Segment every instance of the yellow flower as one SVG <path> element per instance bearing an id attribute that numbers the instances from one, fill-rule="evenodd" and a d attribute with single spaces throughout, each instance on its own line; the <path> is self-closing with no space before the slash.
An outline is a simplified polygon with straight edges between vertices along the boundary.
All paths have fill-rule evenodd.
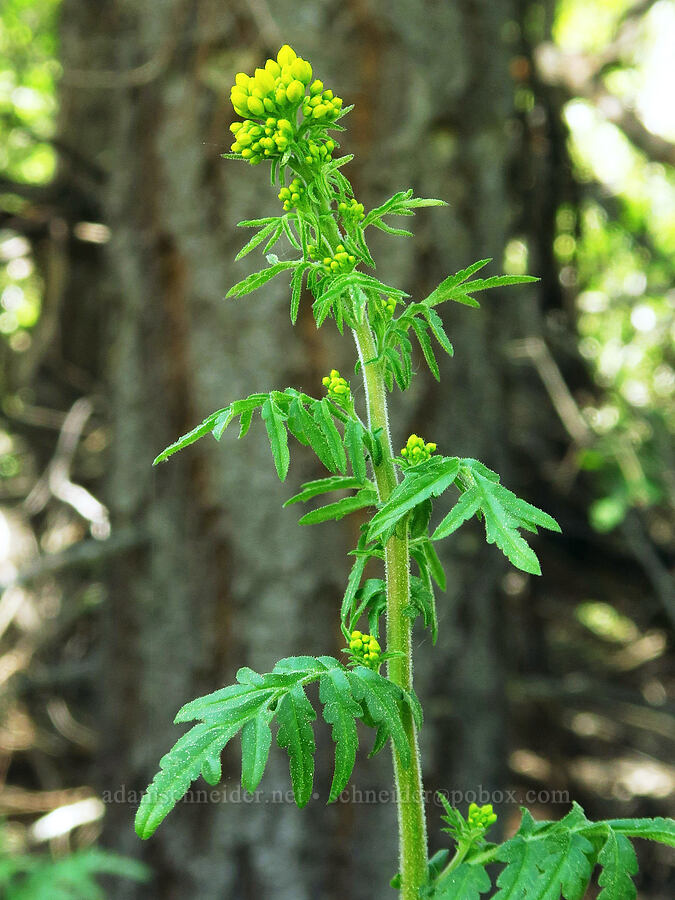
<path id="1" fill-rule="evenodd" d="M 359 631 L 353 631 L 350 636 L 349 649 L 353 661 L 377 671 L 381 665 L 381 648 L 379 643 L 375 637 L 367 634 L 363 634 Z"/>
<path id="2" fill-rule="evenodd" d="M 243 158 L 255 165 L 264 158 L 280 156 L 292 146 L 297 133 L 296 121 L 298 107 L 311 125 L 328 126 L 339 117 L 343 101 L 325 88 L 320 80 L 312 81 L 313 73 L 311 64 L 297 55 L 288 44 L 281 47 L 275 59 L 269 59 L 251 75 L 241 72 L 236 75 L 231 91 L 231 101 L 235 112 L 245 120 L 269 124 L 269 120 L 287 123 L 288 128 L 278 128 L 261 136 L 265 138 L 258 147 L 254 146 L 257 141 L 245 142 L 232 152 L 241 153 Z M 329 161 L 336 144 L 315 130 L 311 137 L 300 142 L 297 150 L 299 158 L 311 165 Z"/>
<path id="3" fill-rule="evenodd" d="M 349 272 L 353 269 L 356 262 L 356 257 L 346 251 L 343 244 L 337 245 L 335 253 L 333 257 L 325 257 L 323 260 L 323 267 L 326 274 L 337 274 Z"/>
<path id="4" fill-rule="evenodd" d="M 401 456 L 407 461 L 409 465 L 415 465 L 429 459 L 438 446 L 434 443 L 425 443 L 422 438 L 412 433 L 408 439 L 406 446 L 401 451 Z"/>
<path id="5" fill-rule="evenodd" d="M 341 376 L 338 370 L 332 369 L 329 375 L 322 379 L 322 383 L 326 388 L 329 397 L 338 402 L 350 401 L 351 393 L 349 382 Z"/>
<path id="6" fill-rule="evenodd" d="M 343 220 L 349 223 L 353 223 L 361 221 L 365 217 L 364 206 L 353 198 L 348 202 L 340 202 L 338 205 L 338 211 Z"/>
<path id="7" fill-rule="evenodd" d="M 299 178 L 294 178 L 288 187 L 283 187 L 278 194 L 279 199 L 282 201 L 284 210 L 289 211 L 298 205 L 302 198 L 305 192 L 304 186 Z"/>

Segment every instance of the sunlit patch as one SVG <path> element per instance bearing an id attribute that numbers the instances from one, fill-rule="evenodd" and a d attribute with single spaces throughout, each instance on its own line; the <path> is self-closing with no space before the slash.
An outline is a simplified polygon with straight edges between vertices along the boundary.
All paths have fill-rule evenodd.
<path id="1" fill-rule="evenodd" d="M 637 55 L 641 72 L 641 83 L 637 98 L 637 108 L 647 128 L 669 140 L 675 140 L 675 105 L 672 101 L 675 78 L 675 6 L 670 2 L 659 0 L 645 17 L 644 30 L 644 42 Z"/>
<path id="2" fill-rule="evenodd" d="M 31 828 L 31 835 L 34 841 L 39 843 L 65 835 L 77 827 L 97 821 L 103 817 L 104 811 L 104 805 L 102 801 L 94 796 L 80 801 L 57 808 L 36 821 Z"/>
<path id="3" fill-rule="evenodd" d="M 645 304 L 641 304 L 635 307 L 631 313 L 631 323 L 636 330 L 643 332 L 651 331 L 655 327 L 657 319 L 656 312 L 652 307 Z"/>
<path id="4" fill-rule="evenodd" d="M 611 642 L 624 643 L 636 639 L 639 635 L 639 630 L 633 621 L 622 614 L 610 604 L 599 601 L 587 601 L 578 605 L 575 610 L 575 616 L 580 623 L 597 636 Z"/>
<path id="5" fill-rule="evenodd" d="M 604 292 L 598 291 L 584 291 L 577 296 L 577 306 L 581 311 L 589 313 L 601 313 L 608 309 L 609 303 L 609 298 Z"/>
<path id="6" fill-rule="evenodd" d="M 672 766 L 649 759 L 621 758 L 606 760 L 598 760 L 590 758 L 580 758 L 571 762 L 570 771 L 574 778 L 590 790 L 603 796 L 624 800 L 640 797 L 666 798 L 675 791 L 675 770 Z"/>

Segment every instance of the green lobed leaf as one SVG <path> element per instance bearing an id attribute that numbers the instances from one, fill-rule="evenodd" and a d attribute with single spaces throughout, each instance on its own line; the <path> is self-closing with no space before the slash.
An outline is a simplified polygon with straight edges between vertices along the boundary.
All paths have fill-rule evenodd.
<path id="1" fill-rule="evenodd" d="M 380 426 L 371 430 L 365 430 L 364 435 L 364 443 L 367 449 L 373 463 L 376 467 L 381 464 L 383 458 L 383 454 L 381 438 L 383 430 Z"/>
<path id="2" fill-rule="evenodd" d="M 243 722 L 226 725 L 215 725 L 200 723 L 189 730 L 160 761 L 160 769 L 143 797 L 135 818 L 135 831 L 141 839 L 149 838 L 168 814 L 187 791 L 190 784 L 206 769 L 207 773 L 211 770 L 215 754 L 220 752 L 241 727 Z"/>
<path id="3" fill-rule="evenodd" d="M 334 462 L 336 468 L 343 473 L 346 471 L 346 457 L 342 439 L 334 422 L 329 400 L 324 398 L 313 406 L 312 414 L 315 422 L 324 437 L 326 444 Z"/>
<path id="4" fill-rule="evenodd" d="M 285 507 L 300 502 L 304 502 L 322 494 L 338 490 L 342 490 L 359 489 L 364 487 L 364 483 L 357 478 L 350 476 L 340 475 L 314 480 L 303 484 L 300 492 L 289 499 L 282 505 Z M 374 490 L 375 486 L 371 481 L 366 485 Z"/>
<path id="5" fill-rule="evenodd" d="M 425 626 L 431 630 L 432 644 L 436 643 L 438 635 L 438 623 L 434 593 L 428 573 L 424 570 L 422 577 L 411 576 L 410 595 L 410 610 L 413 618 L 421 614 Z"/>
<path id="6" fill-rule="evenodd" d="M 179 710 L 174 719 L 174 723 L 179 724 L 199 719 L 210 724 L 227 724 L 234 723 L 245 717 L 256 714 L 260 706 L 272 698 L 274 694 L 274 685 L 270 684 L 263 688 L 264 680 L 255 673 L 257 679 L 253 682 L 233 684 L 187 703 Z M 243 679 L 249 670 L 241 670 L 237 677 L 241 674 Z"/>
<path id="7" fill-rule="evenodd" d="M 348 419 L 345 424 L 344 429 L 344 444 L 355 479 L 364 484 L 367 480 L 367 472 L 364 449 L 365 430 L 360 421 L 352 419 Z"/>
<path id="8" fill-rule="evenodd" d="M 262 406 L 269 396 L 269 392 L 251 394 L 246 398 L 235 401 L 232 403 L 226 415 L 221 415 L 216 422 L 213 429 L 214 438 L 219 441 L 222 435 L 232 420 L 238 415 L 241 417 L 240 422 L 240 429 L 239 438 L 243 437 L 247 432 L 251 422 L 253 412 Z"/>
<path id="9" fill-rule="evenodd" d="M 244 296 L 256 290 L 275 277 L 285 271 L 298 266 L 303 261 L 278 262 L 267 268 L 251 274 L 244 279 L 233 286 L 226 294 L 226 298 Z"/>
<path id="10" fill-rule="evenodd" d="M 427 297 L 422 302 L 426 305 L 431 307 L 450 300 L 477 308 L 480 304 L 469 294 L 493 288 L 539 281 L 536 277 L 524 275 L 503 275 L 482 279 L 467 280 L 472 275 L 489 263 L 491 259 L 483 259 L 447 278 Z"/>
<path id="11" fill-rule="evenodd" d="M 412 325 L 417 337 L 424 356 L 428 366 L 434 377 L 438 381 L 440 381 L 440 374 L 437 362 L 435 358 L 430 340 L 427 333 L 427 326 L 417 318 L 413 318 Z"/>
<path id="12" fill-rule="evenodd" d="M 522 819 L 517 834 L 498 846 L 486 843 L 482 837 L 470 828 L 463 816 L 439 795 L 447 812 L 442 817 L 449 825 L 443 830 L 451 835 L 459 853 L 468 853 L 463 864 L 443 877 L 444 858 L 440 857 L 435 869 L 429 872 L 429 884 L 420 895 L 436 900 L 465 897 L 464 891 L 452 881 L 452 876 L 468 865 L 480 868 L 494 861 L 501 862 L 505 867 L 498 876 L 494 900 L 583 900 L 586 896 L 595 864 L 599 863 L 602 869 L 598 882 L 602 889 L 597 900 L 630 900 L 636 898 L 635 887 L 631 878 L 637 871 L 636 857 L 627 835 L 647 837 L 672 845 L 675 835 L 675 821 L 671 819 L 629 819 L 594 822 L 588 820 L 580 806 L 574 802 L 570 812 L 560 821 L 535 821 L 526 809 L 522 809 Z"/>
<path id="13" fill-rule="evenodd" d="M 491 880 L 484 867 L 465 862 L 436 883 L 434 890 L 429 900 L 480 900 L 480 895 L 488 892 L 492 886 Z"/>
<path id="14" fill-rule="evenodd" d="M 368 560 L 368 556 L 364 554 L 358 554 L 356 558 L 349 575 L 345 592 L 341 606 L 341 619 L 344 624 L 350 612 Z M 363 537 L 359 540 L 359 548 L 365 545 L 365 541 Z"/>
<path id="15" fill-rule="evenodd" d="M 270 722 L 274 714 L 267 706 L 261 706 L 254 719 L 249 719 L 243 726 L 241 739 L 242 745 L 242 765 L 241 782 L 244 789 L 252 793 L 256 790 L 262 778 L 270 750 L 272 736 L 270 726 Z"/>
<path id="16" fill-rule="evenodd" d="M 405 472 L 403 480 L 394 490 L 387 501 L 373 518 L 370 524 L 368 535 L 371 540 L 384 533 L 416 506 L 428 498 L 440 495 L 453 483 L 459 471 L 459 462 L 458 458 L 433 457 L 428 460 L 410 468 Z"/>
<path id="17" fill-rule="evenodd" d="M 535 276 L 525 275 L 499 275 L 484 279 L 477 279 L 464 283 L 453 290 L 458 296 L 463 292 L 472 293 L 497 287 L 511 286 L 512 285 L 536 282 L 540 280 Z M 451 299 L 456 299 L 454 295 Z"/>
<path id="18" fill-rule="evenodd" d="M 339 520 L 351 513 L 369 507 L 377 505 L 378 497 L 376 490 L 364 488 L 354 495 L 334 502 L 307 513 L 299 519 L 299 524 L 304 525 L 318 524 L 330 520 Z"/>
<path id="19" fill-rule="evenodd" d="M 494 900 L 528 900 L 539 896 L 538 890 L 545 864 L 554 846 L 554 840 L 529 841 L 521 832 L 501 846 L 497 854 L 497 860 L 506 863 L 506 868 L 499 874 L 496 884 L 500 889 L 495 895 Z"/>
<path id="20" fill-rule="evenodd" d="M 445 518 L 441 522 L 432 534 L 432 540 L 440 540 L 450 535 L 466 521 L 472 517 L 481 506 L 482 496 L 480 489 L 477 487 L 473 487 L 463 493 L 460 497 L 458 501 Z"/>
<path id="21" fill-rule="evenodd" d="M 359 666 L 348 673 L 354 698 L 365 705 L 370 716 L 377 727 L 380 737 L 370 755 L 374 755 L 390 736 L 404 768 L 408 768 L 410 764 L 410 749 L 401 715 L 401 705 L 405 700 L 403 693 L 397 685 L 370 669 Z"/>
<path id="22" fill-rule="evenodd" d="M 411 540 L 427 537 L 428 532 L 428 528 L 432 513 L 433 505 L 431 499 L 427 499 L 415 507 L 411 512 L 408 519 L 408 529 Z"/>
<path id="23" fill-rule="evenodd" d="M 291 281 L 291 300 L 290 315 L 292 324 L 295 325 L 298 314 L 304 276 L 308 266 L 298 266 L 294 272 Z"/>
<path id="24" fill-rule="evenodd" d="M 656 817 L 651 819 L 638 818 L 618 819 L 609 820 L 608 825 L 618 834 L 622 834 L 626 836 L 652 840 L 665 844 L 671 847 L 675 847 L 675 819 L 671 818 Z"/>
<path id="25" fill-rule="evenodd" d="M 406 229 L 397 228 L 387 225 L 383 220 L 376 220 L 371 223 L 376 228 L 388 234 L 399 236 L 412 237 L 414 233 Z"/>
<path id="26" fill-rule="evenodd" d="M 598 879 L 598 885 L 602 888 L 597 900 L 634 900 L 637 896 L 636 888 L 631 876 L 637 873 L 638 865 L 634 850 L 629 840 L 624 835 L 615 833 L 612 829 L 608 828 L 606 840 L 598 856 L 598 862 L 603 867 Z"/>
<path id="27" fill-rule="evenodd" d="M 558 532 L 561 528 L 551 516 L 517 497 L 499 482 L 499 476 L 475 460 L 463 459 L 461 463 L 464 480 L 472 484 L 461 496 L 458 502 L 433 533 L 432 540 L 439 540 L 455 531 L 462 523 L 479 511 L 483 514 L 487 542 L 496 544 L 515 567 L 532 574 L 542 574 L 536 555 L 519 533 L 520 528 L 536 532 L 536 525 Z"/>
<path id="28" fill-rule="evenodd" d="M 242 438 L 247 434 L 251 424 L 254 410 L 250 409 L 243 412 L 240 417 L 240 430 L 238 435 L 238 439 Z"/>
<path id="29" fill-rule="evenodd" d="M 297 685 L 283 695 L 276 710 L 276 718 L 279 725 L 277 736 L 277 744 L 288 751 L 289 759 L 289 766 L 295 801 L 299 808 L 303 808 L 311 797 L 313 783 L 315 742 L 312 723 L 316 718 L 316 714 L 306 695 L 302 685 Z"/>
<path id="30" fill-rule="evenodd" d="M 332 725 L 332 736 L 335 747 L 335 767 L 328 803 L 334 802 L 345 787 L 351 775 L 355 764 L 358 741 L 355 719 L 361 716 L 362 711 L 360 705 L 353 699 L 348 678 L 344 671 L 337 668 L 333 668 L 320 678 L 320 700 L 323 705 L 323 716 L 326 722 Z"/>
<path id="31" fill-rule="evenodd" d="M 427 539 L 422 545 L 429 569 L 430 575 L 443 592 L 446 590 L 446 576 L 441 562 L 431 542 Z"/>
<path id="32" fill-rule="evenodd" d="M 593 845 L 580 831 L 591 826 L 580 807 L 575 804 L 572 810 L 559 822 L 536 822 L 528 815 L 524 814 L 520 829 L 515 837 L 503 845 L 498 854 L 498 858 L 508 862 L 507 868 L 500 876 L 497 883 L 505 892 L 504 897 L 538 900 L 583 900 L 591 878 L 596 851 Z"/>
<path id="33" fill-rule="evenodd" d="M 243 220 L 237 223 L 237 227 L 261 227 L 268 224 L 277 222 L 279 217 L 275 216 L 267 217 L 255 219 L 247 220 Z"/>
<path id="34" fill-rule="evenodd" d="M 363 614 L 367 614 L 369 619 L 369 633 L 378 638 L 379 630 L 378 620 L 386 609 L 386 584 L 383 579 L 375 578 L 370 578 L 357 590 L 352 607 L 343 623 L 348 633 L 352 631 Z"/>
<path id="35" fill-rule="evenodd" d="M 481 507 L 484 517 L 485 530 L 488 543 L 495 543 L 515 567 L 531 574 L 540 575 L 541 569 L 537 558 L 534 552 L 527 544 L 518 531 L 518 527 L 500 501 L 500 497 L 494 489 L 498 486 L 484 479 L 480 476 L 476 476 L 477 486 L 481 493 Z"/>
<path id="36" fill-rule="evenodd" d="M 425 315 L 434 336 L 444 351 L 451 357 L 454 355 L 454 349 L 448 338 L 440 315 L 434 310 L 429 308 Z"/>
<path id="37" fill-rule="evenodd" d="M 337 468 L 333 455 L 329 447 L 325 436 L 299 398 L 295 398 L 291 404 L 289 411 L 288 426 L 297 439 L 306 444 L 311 446 L 319 459 L 329 471 L 336 472 Z"/>
<path id="38" fill-rule="evenodd" d="M 290 462 L 290 457 L 285 420 L 278 407 L 273 397 L 269 396 L 263 404 L 261 414 L 265 424 L 279 480 L 284 481 L 287 475 Z"/>
<path id="39" fill-rule="evenodd" d="M 473 274 L 478 271 L 492 261 L 491 257 L 478 261 L 453 275 L 449 276 L 440 283 L 436 289 L 422 301 L 425 305 L 432 306 L 443 301 L 446 297 L 446 295 L 467 279 Z"/>
<path id="40" fill-rule="evenodd" d="M 436 199 L 414 198 L 412 188 L 405 191 L 399 191 L 381 205 L 369 211 L 362 223 L 363 228 L 372 225 L 386 231 L 390 229 L 380 221 L 384 215 L 412 216 L 417 208 L 448 205 L 444 201 Z"/>
<path id="41" fill-rule="evenodd" d="M 227 407 L 213 413 L 209 416 L 199 425 L 179 438 L 173 443 L 163 450 L 153 461 L 154 466 L 165 460 L 172 455 L 200 439 L 202 437 L 212 432 L 215 424 L 219 417 L 227 418 L 231 411 L 231 407 Z"/>
<path id="42" fill-rule="evenodd" d="M 291 226 L 292 217 L 284 216 L 282 219 L 282 226 L 283 232 L 286 236 L 289 242 L 293 247 L 295 249 L 299 251 L 303 250 L 301 242 L 299 242 Z"/>
<path id="43" fill-rule="evenodd" d="M 267 238 L 275 229 L 278 226 L 275 220 L 264 225 L 244 246 L 235 257 L 235 261 L 238 261 L 244 257 Z"/>
<path id="44" fill-rule="evenodd" d="M 275 715 L 278 723 L 277 743 L 287 750 L 295 799 L 299 806 L 305 805 L 311 795 L 313 778 L 315 745 L 312 725 L 316 715 L 305 694 L 305 686 L 312 681 L 320 681 L 320 696 L 326 721 L 332 725 L 336 748 L 336 762 L 330 800 L 335 800 L 346 783 L 353 768 L 357 745 L 355 719 L 360 717 L 366 724 L 378 729 L 376 743 L 381 745 L 391 736 L 404 759 L 407 746 L 401 715 L 403 704 L 408 705 L 416 721 L 421 720 L 417 699 L 370 669 L 349 670 L 332 657 L 297 656 L 279 660 L 271 673 L 260 674 L 245 666 L 237 672 L 237 683 L 187 703 L 175 717 L 178 722 L 198 718 L 202 720 L 181 737 L 160 762 L 160 768 L 142 801 L 136 816 L 136 831 L 143 838 L 148 838 L 185 793 L 191 782 L 201 775 L 212 785 L 221 779 L 221 752 L 231 739 L 241 730 L 242 750 L 242 785 L 251 792 L 257 788 L 265 767 L 271 743 L 270 723 Z"/>

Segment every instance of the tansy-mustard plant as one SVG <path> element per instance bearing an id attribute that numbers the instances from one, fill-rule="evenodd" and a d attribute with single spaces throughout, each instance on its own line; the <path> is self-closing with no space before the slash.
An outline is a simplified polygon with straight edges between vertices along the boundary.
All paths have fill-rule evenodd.
<path id="1" fill-rule="evenodd" d="M 210 433 L 219 441 L 230 422 L 239 417 L 242 438 L 259 409 L 280 480 L 286 479 L 290 464 L 289 435 L 313 451 L 329 475 L 306 483 L 286 506 L 333 494 L 332 501 L 312 508 L 299 519 L 303 526 L 360 514 L 360 535 L 339 613 L 345 663 L 330 656 L 299 655 L 280 660 L 267 675 L 240 668 L 235 683 L 184 705 L 175 722 L 197 722 L 164 757 L 135 817 L 138 835 L 148 839 L 196 777 L 215 785 L 221 778 L 221 750 L 241 731 L 243 788 L 255 792 L 263 776 L 275 723 L 277 744 L 288 752 L 294 799 L 303 807 L 312 796 L 314 764 L 313 708 L 304 690 L 309 683 L 319 682 L 319 701 L 336 745 L 335 768 L 327 802 L 335 802 L 351 776 L 358 747 L 357 719 L 375 730 L 373 753 L 390 743 L 398 807 L 399 873 L 391 880 L 404 900 L 475 900 L 493 888 L 493 863 L 501 865 L 495 884 L 498 900 L 581 900 L 597 863 L 602 900 L 629 900 L 636 895 L 631 877 L 636 867 L 630 837 L 641 837 L 674 844 L 675 831 L 672 819 L 589 821 L 577 804 L 560 822 L 535 822 L 525 810 L 517 834 L 499 845 L 484 837 L 497 818 L 490 804 L 469 806 L 466 818 L 441 795 L 454 854 L 445 848 L 429 859 L 418 735 L 423 713 L 413 689 L 411 628 L 416 618 L 438 638 L 434 590 L 445 590 L 445 572 L 434 547 L 471 519 L 481 522 L 488 542 L 500 549 L 514 567 L 533 575 L 541 574 L 538 559 L 524 537 L 540 528 L 560 531 L 555 520 L 503 486 L 498 475 L 476 459 L 444 455 L 447 449 L 413 434 L 396 457 L 390 434 L 388 391 L 407 388 L 413 376 L 413 337 L 434 378 L 442 374 L 431 339 L 450 357 L 454 352 L 437 307 L 450 300 L 476 308 L 475 292 L 535 280 L 527 276 L 473 277 L 491 261 L 485 258 L 448 277 L 427 296 L 417 299 L 375 277 L 367 237 L 373 228 L 401 237 L 411 233 L 391 224 L 391 216 L 411 216 L 421 207 L 442 206 L 442 201 L 415 198 L 408 188 L 366 212 L 341 170 L 352 157 L 333 158 L 340 119 L 350 110 L 314 73 L 311 65 L 287 45 L 252 74 L 238 73 L 230 96 L 238 119 L 231 126 L 235 139 L 226 157 L 256 165 L 268 160 L 272 183 L 279 185 L 280 215 L 240 222 L 256 231 L 237 256 L 237 260 L 261 246 L 268 265 L 233 285 L 227 297 L 245 296 L 278 276 L 290 276 L 290 316 L 294 324 L 306 285 L 317 327 L 332 319 L 341 333 L 348 328 L 356 344 L 355 373 L 364 380 L 363 402 L 357 407 L 349 382 L 334 368 L 323 380 L 325 395 L 317 398 L 293 388 L 252 394 L 215 412 L 157 456 L 156 464 Z M 270 251 L 281 238 L 289 243 L 282 260 Z M 381 568 L 380 577 L 364 578 L 367 564 Z M 435 504 L 446 506 L 437 522 Z"/>

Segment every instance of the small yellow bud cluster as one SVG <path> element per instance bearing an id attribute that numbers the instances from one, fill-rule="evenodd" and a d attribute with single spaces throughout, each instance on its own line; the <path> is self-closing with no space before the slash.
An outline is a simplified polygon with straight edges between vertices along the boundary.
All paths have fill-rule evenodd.
<path id="1" fill-rule="evenodd" d="M 343 103 L 342 99 L 334 95 L 331 90 L 324 90 L 324 84 L 319 80 L 314 80 L 309 89 L 310 96 L 305 96 L 303 100 L 302 112 L 306 119 L 311 119 L 313 123 L 326 124 L 334 122 L 340 114 Z"/>
<path id="2" fill-rule="evenodd" d="M 467 822 L 469 826 L 486 830 L 497 821 L 497 815 L 493 812 L 493 808 L 491 804 L 487 804 L 480 807 L 475 803 L 471 803 L 468 811 Z"/>
<path id="3" fill-rule="evenodd" d="M 299 178 L 294 178 L 288 187 L 283 187 L 279 192 L 278 197 L 283 203 L 283 209 L 288 212 L 299 204 L 305 192 L 304 186 Z"/>
<path id="4" fill-rule="evenodd" d="M 365 217 L 364 206 L 352 198 L 349 202 L 340 202 L 338 205 L 338 211 L 343 219 L 350 222 L 359 222 Z"/>
<path id="5" fill-rule="evenodd" d="M 384 314 L 389 317 L 393 316 L 396 306 L 396 300 L 390 296 L 384 297 L 386 298 L 380 297 L 380 306 L 383 313 Z"/>
<path id="6" fill-rule="evenodd" d="M 270 116 L 263 125 L 247 119 L 242 122 L 235 122 L 229 127 L 235 136 L 235 140 L 231 147 L 232 152 L 239 153 L 252 165 L 260 163 L 263 158 L 270 158 L 282 155 L 287 148 L 293 136 L 293 127 L 288 119 L 276 119 Z"/>
<path id="7" fill-rule="evenodd" d="M 342 244 L 339 244 L 333 257 L 324 257 L 323 264 L 324 271 L 328 274 L 332 274 L 345 273 L 351 271 L 356 262 L 356 258 L 347 252 Z"/>
<path id="8" fill-rule="evenodd" d="M 231 90 L 231 102 L 238 115 L 260 119 L 276 113 L 282 117 L 299 106 L 305 97 L 305 92 L 312 79 L 312 68 L 310 64 L 296 55 L 290 46 L 284 45 L 279 52 L 276 60 L 268 59 L 264 68 L 257 68 L 253 77 L 241 72 L 236 75 L 235 84 Z"/>
<path id="9" fill-rule="evenodd" d="M 322 378 L 322 384 L 326 387 L 328 395 L 332 399 L 340 401 L 347 400 L 351 396 L 350 385 L 348 381 L 340 376 L 339 370 L 331 369 L 329 376 Z"/>
<path id="10" fill-rule="evenodd" d="M 436 449 L 437 445 L 434 443 L 425 443 L 422 438 L 412 433 L 408 439 L 406 446 L 401 451 L 401 456 L 411 465 L 415 465 L 429 459 L 431 455 Z"/>
<path id="11" fill-rule="evenodd" d="M 310 140 L 306 142 L 302 151 L 304 154 L 304 161 L 309 165 L 320 164 L 332 160 L 332 153 L 336 146 L 333 140 L 329 139 L 324 142 L 320 143 Z"/>
<path id="12" fill-rule="evenodd" d="M 381 648 L 376 638 L 370 635 L 355 630 L 351 633 L 349 647 L 353 657 L 366 667 L 373 669 L 377 671 L 380 665 Z"/>

